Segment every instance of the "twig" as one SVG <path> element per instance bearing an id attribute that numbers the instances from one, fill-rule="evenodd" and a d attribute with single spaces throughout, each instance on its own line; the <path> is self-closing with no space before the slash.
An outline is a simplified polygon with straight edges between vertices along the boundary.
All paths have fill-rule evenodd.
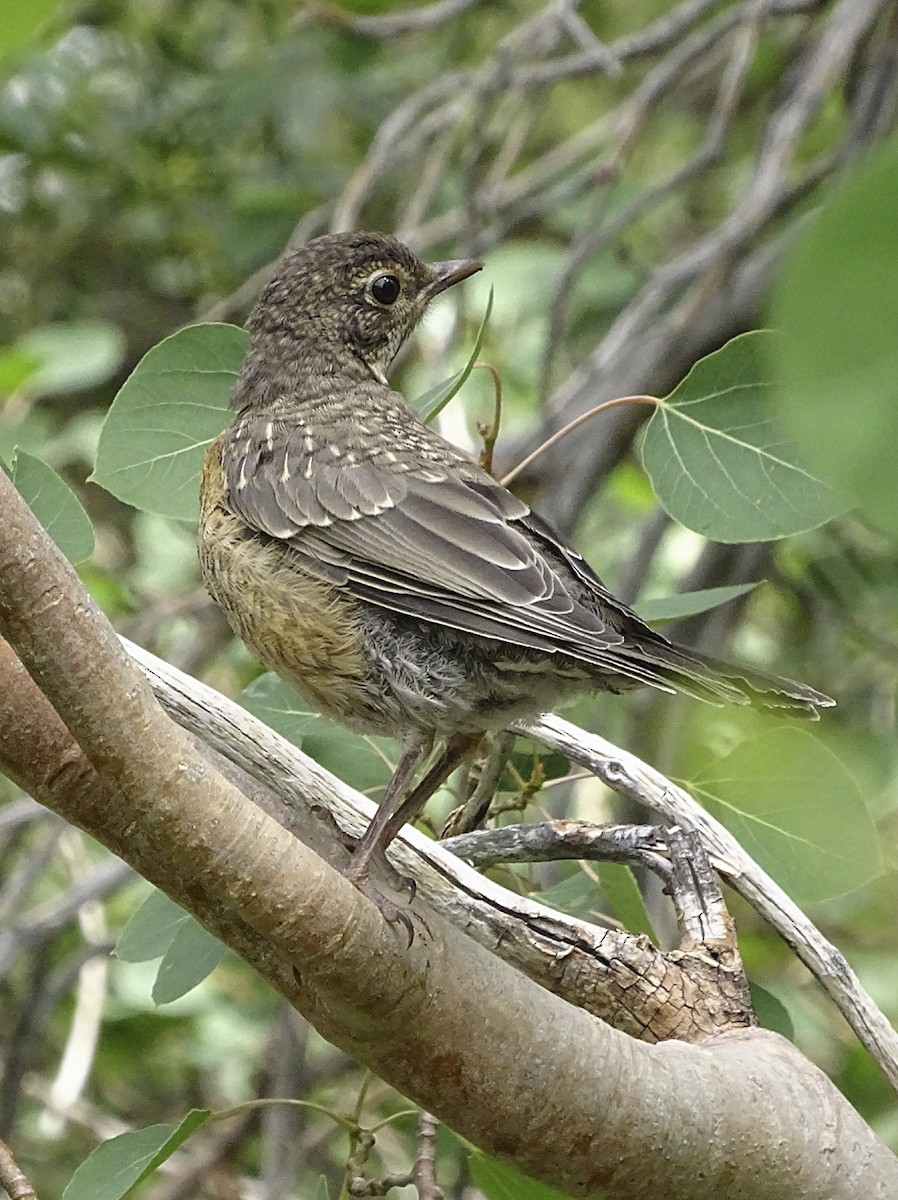
<path id="1" fill-rule="evenodd" d="M 517 726 L 520 733 L 538 740 L 590 769 L 614 791 L 650 808 L 664 819 L 699 832 L 707 849 L 715 856 L 732 886 L 775 928 L 819 982 L 864 1045 L 884 1070 L 894 1086 L 898 1087 L 898 1036 L 849 966 L 843 955 L 822 936 L 810 920 L 751 858 L 729 832 L 684 791 L 647 764 L 595 734 L 587 733 L 558 717 L 546 715 L 537 722 Z"/>
<path id="2" fill-rule="evenodd" d="M 441 847 L 481 870 L 500 864 L 527 862 L 553 862 L 571 860 L 619 862 L 648 869 L 659 876 L 666 884 L 672 881 L 673 869 L 667 858 L 668 842 L 664 829 L 650 825 L 603 825 L 566 819 L 505 826 L 493 829 L 459 834 L 440 840 Z"/>
<path id="3" fill-rule="evenodd" d="M 337 5 L 324 3 L 320 0 L 316 0 L 310 5 L 311 15 L 346 28 L 359 35 L 375 39 L 386 39 L 431 29 L 447 22 L 464 12 L 487 2 L 487 0 L 437 0 L 433 3 L 396 13 L 377 16 L 362 16 L 340 9 Z"/>
<path id="4" fill-rule="evenodd" d="M 479 361 L 474 364 L 474 368 L 486 370 L 492 377 L 494 388 L 494 408 L 493 419 L 491 423 L 482 422 L 479 426 L 479 430 L 483 443 L 483 447 L 480 457 L 480 465 L 489 473 L 493 473 L 493 452 L 499 435 L 502 415 L 502 388 L 500 375 L 496 369 L 489 363 Z"/>
<path id="5" fill-rule="evenodd" d="M 442 839 L 469 832 L 479 827 L 486 818 L 492 801 L 515 741 L 514 735 L 506 732 L 500 732 L 494 736 L 487 759 L 476 785 L 464 804 L 449 814 L 440 835 Z"/>
<path id="6" fill-rule="evenodd" d="M 438 1184 L 436 1178 L 436 1138 L 437 1120 L 429 1113 L 422 1110 L 419 1117 L 417 1131 L 417 1151 L 412 1173 L 412 1178 L 417 1190 L 419 1200 L 444 1200 L 445 1194 Z"/>
<path id="7" fill-rule="evenodd" d="M 17 1163 L 10 1149 L 5 1142 L 0 1141 L 0 1183 L 8 1194 L 10 1200 L 38 1200 L 31 1184 Z"/>

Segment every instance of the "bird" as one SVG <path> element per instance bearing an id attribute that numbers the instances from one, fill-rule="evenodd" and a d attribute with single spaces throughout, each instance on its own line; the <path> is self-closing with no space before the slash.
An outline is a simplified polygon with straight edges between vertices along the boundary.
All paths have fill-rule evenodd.
<path id="1" fill-rule="evenodd" d="M 343 873 L 389 920 L 410 924 L 371 871 L 395 888 L 406 883 L 384 853 L 390 842 L 488 733 L 539 715 L 586 691 L 623 692 L 642 685 L 719 704 L 729 702 L 815 717 L 835 701 L 805 684 L 719 661 L 666 639 L 614 595 L 579 553 L 526 503 L 422 421 L 386 378 L 391 363 L 433 299 L 482 269 L 479 259 L 424 262 L 391 234 L 354 232 L 318 236 L 284 255 L 247 321 L 250 342 L 231 396 L 234 419 L 207 449 L 201 477 L 200 564 L 206 587 L 250 650 L 312 705 L 350 730 L 398 738 L 401 751 L 395 771 L 364 834 L 356 840 Z M 436 743 L 443 748 L 415 785 Z"/>

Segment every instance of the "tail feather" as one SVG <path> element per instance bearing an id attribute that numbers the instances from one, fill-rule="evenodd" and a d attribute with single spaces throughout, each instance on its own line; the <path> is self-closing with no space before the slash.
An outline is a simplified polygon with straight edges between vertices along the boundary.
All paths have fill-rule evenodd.
<path id="1" fill-rule="evenodd" d="M 751 705 L 762 709 L 819 719 L 818 709 L 833 707 L 836 701 L 804 683 L 716 659 L 675 643 L 669 642 L 651 645 L 650 657 L 656 664 L 660 681 L 696 698 L 715 704 L 724 702 Z"/>

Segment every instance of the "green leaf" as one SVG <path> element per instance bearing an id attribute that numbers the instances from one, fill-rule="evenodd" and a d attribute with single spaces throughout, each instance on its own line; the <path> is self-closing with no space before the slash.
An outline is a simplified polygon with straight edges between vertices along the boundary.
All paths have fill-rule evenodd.
<path id="1" fill-rule="evenodd" d="M 202 324 L 183 329 L 155 346 L 143 357 L 114 400 L 101 432 L 96 468 L 91 478 L 127 504 L 164 515 L 193 521 L 198 514 L 198 483 L 205 449 L 227 423 L 229 396 L 246 350 L 248 335 L 240 328 L 224 324 Z"/>
<path id="2" fill-rule="evenodd" d="M 732 339 L 724 347 L 699 361 L 675 390 L 659 403 L 646 428 L 642 442 L 642 462 L 662 506 L 674 519 L 705 536 L 730 543 L 780 538 L 818 526 L 845 508 L 830 489 L 802 466 L 795 449 L 776 426 L 771 373 L 767 363 L 770 342 L 778 335 L 758 330 Z"/>
<path id="3" fill-rule="evenodd" d="M 487 1200 L 570 1200 L 567 1195 L 523 1175 L 510 1166 L 479 1152 L 473 1152 L 469 1159 L 472 1178 Z"/>
<path id="4" fill-rule="evenodd" d="M 254 680 L 238 697 L 238 702 L 246 709 L 349 785 L 361 790 L 387 783 L 391 775 L 395 758 L 395 741 L 389 738 L 355 735 L 317 712 L 308 710 L 292 688 L 274 673 L 266 673 Z"/>
<path id="5" fill-rule="evenodd" d="M 179 925 L 169 946 L 162 959 L 152 991 L 153 1001 L 159 1005 L 172 1002 L 190 991 L 205 979 L 220 963 L 226 952 L 226 947 L 192 917 L 188 915 L 186 920 Z"/>
<path id="6" fill-rule="evenodd" d="M 237 700 L 244 708 L 299 748 L 303 745 L 304 735 L 313 729 L 323 718 L 313 710 L 309 710 L 293 688 L 272 671 L 259 676 L 240 693 Z"/>
<path id="7" fill-rule="evenodd" d="M 11 466 L 10 477 L 14 485 L 60 550 L 73 563 L 79 563 L 93 554 L 95 544 L 94 531 L 89 517 L 79 500 L 61 477 L 50 467 L 39 459 L 21 450 L 17 450 Z"/>
<path id="8" fill-rule="evenodd" d="M 720 606 L 760 586 L 757 582 L 703 589 L 662 598 L 640 602 L 638 608 L 640 616 L 647 621 L 654 622 L 679 619 L 701 613 Z"/>
<path id="9" fill-rule="evenodd" d="M 599 862 L 595 864 L 601 887 L 615 917 L 633 934 L 644 934 L 654 941 L 655 935 L 644 900 L 631 869 L 626 864 L 611 862 Z"/>
<path id="10" fill-rule="evenodd" d="M 479 357 L 486 328 L 493 306 L 493 289 L 491 286 L 486 307 L 471 354 L 464 368 L 444 382 L 415 399 L 412 404 L 420 419 L 426 423 L 430 423 L 454 397 L 466 381 Z"/>
<path id="11" fill-rule="evenodd" d="M 794 1040 L 795 1034 L 793 1022 L 786 1007 L 778 998 L 755 982 L 750 982 L 750 990 L 752 1003 L 760 1025 L 764 1028 L 775 1031 L 790 1040 Z"/>
<path id="12" fill-rule="evenodd" d="M 36 358 L 14 345 L 0 350 L 0 398 L 12 394 L 31 376 L 36 372 L 40 364 Z"/>
<path id="13" fill-rule="evenodd" d="M 117 942 L 114 953 L 120 960 L 128 962 L 141 962 L 161 958 L 168 949 L 178 930 L 189 917 L 188 913 L 158 889 L 153 889 L 126 924 Z"/>
<path id="14" fill-rule="evenodd" d="M 100 321 L 83 321 L 52 324 L 38 327 L 23 335 L 17 342 L 17 348 L 39 364 L 27 382 L 28 393 L 39 396 L 79 391 L 103 383 L 113 375 L 123 360 L 126 346 L 124 333 L 114 325 Z"/>
<path id="15" fill-rule="evenodd" d="M 63 1193 L 62 1200 L 118 1200 L 154 1172 L 198 1129 L 208 1121 L 210 1114 L 209 1110 L 195 1109 L 189 1112 L 178 1125 L 162 1124 L 122 1134 L 103 1143 L 77 1168 Z"/>
<path id="16" fill-rule="evenodd" d="M 596 883 L 585 870 L 579 867 L 563 879 L 538 893 L 538 898 L 540 902 L 568 915 L 580 919 L 594 919 L 603 915 L 601 900 Z"/>
<path id="17" fill-rule="evenodd" d="M 538 900 L 566 914 L 581 919 L 595 919 L 607 915 L 602 897 L 617 920 L 632 933 L 655 937 L 650 918 L 632 871 L 625 864 L 593 861 L 589 864 L 598 878 L 598 886 L 588 870 L 580 866 L 564 879 L 539 893 Z"/>
<path id="18" fill-rule="evenodd" d="M 160 891 L 154 890 L 133 915 L 120 936 L 114 953 L 123 961 L 139 962 L 162 958 L 151 995 L 156 1004 L 170 1003 L 190 991 L 206 978 L 226 954 L 226 947 L 209 933 L 188 913 Z"/>
<path id="19" fill-rule="evenodd" d="M 773 322 L 787 336 L 772 344 L 778 399 L 784 424 L 800 444 L 810 464 L 885 531 L 898 534 L 898 496 L 894 453 L 898 440 L 898 182 L 898 143 L 894 140 L 876 155 L 847 173 L 784 261 L 773 305 Z"/>
<path id="20" fill-rule="evenodd" d="M 877 875 L 883 867 L 877 832 L 856 783 L 829 749 L 804 729 L 781 727 L 744 742 L 724 758 L 708 766 L 690 786 L 707 809 L 724 824 L 753 858 L 800 904 L 821 901 L 853 891 Z"/>

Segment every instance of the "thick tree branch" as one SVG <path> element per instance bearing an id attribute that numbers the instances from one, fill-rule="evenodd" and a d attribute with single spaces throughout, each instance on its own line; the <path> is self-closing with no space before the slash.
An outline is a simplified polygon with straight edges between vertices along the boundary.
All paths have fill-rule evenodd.
<path id="1" fill-rule="evenodd" d="M 662 953 L 642 939 L 570 918 L 488 880 L 409 826 L 392 852 L 399 869 L 417 880 L 418 892 L 431 909 L 549 989 L 629 1033 L 654 1041 L 674 1036 L 690 1041 L 744 1022 L 745 1002 L 740 968 L 727 954 L 728 933 L 718 929 L 713 950 L 704 947 L 693 956 Z M 167 710 L 187 728 L 205 737 L 213 747 L 250 775 L 275 781 L 289 808 L 291 830 L 333 861 L 336 848 L 322 844 L 322 824 L 305 816 L 311 805 L 325 806 L 341 827 L 355 836 L 363 831 L 375 809 L 371 801 L 334 779 L 309 757 L 236 705 L 134 645 L 127 643 Z"/>
<path id="2" fill-rule="evenodd" d="M 755 1197 L 884 1195 L 898 1185 L 898 1165 L 820 1073 L 777 1036 L 758 1032 L 716 1037 L 698 1047 L 672 1041 L 655 1046 L 635 1041 L 538 987 L 431 914 L 407 951 L 371 904 L 317 856 L 217 774 L 157 706 L 144 680 L 70 569 L 2 475 L 0 489 L 0 626 L 93 763 L 101 788 L 62 790 L 52 791 L 59 770 L 50 769 L 35 788 L 184 904 L 247 957 L 334 1041 L 478 1143 L 578 1196 L 737 1197 L 750 1188 Z M 81 780 L 87 776 L 79 754 L 58 720 L 48 735 Z M 796 1126 L 784 1153 L 782 1112 L 773 1095 L 794 1111 L 819 1116 Z M 820 1144 L 849 1148 L 821 1162 Z M 490 1030 L 488 1054 L 471 1034 Z"/>

